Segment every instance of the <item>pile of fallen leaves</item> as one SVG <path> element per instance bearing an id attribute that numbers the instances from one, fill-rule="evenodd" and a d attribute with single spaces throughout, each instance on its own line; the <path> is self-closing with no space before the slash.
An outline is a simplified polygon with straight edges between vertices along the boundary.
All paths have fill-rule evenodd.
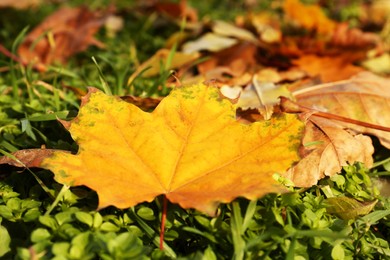
<path id="1" fill-rule="evenodd" d="M 79 147 L 75 155 L 66 150 L 42 148 L 11 151 L 4 149 L 0 163 L 27 168 L 37 167 L 47 169 L 54 173 L 56 181 L 68 187 L 84 185 L 97 192 L 99 198 L 98 209 L 112 205 L 122 209 L 132 207 L 143 202 L 153 202 L 157 196 L 163 195 L 161 230 L 163 234 L 168 200 L 185 209 L 192 208 L 214 216 L 220 203 L 229 203 L 240 196 L 253 201 L 269 193 L 288 191 L 275 180 L 275 172 L 293 187 L 313 187 L 319 180 L 339 174 L 345 166 L 360 162 L 369 168 L 373 166 L 375 149 L 379 146 L 390 150 L 390 5 L 385 1 L 376 1 L 370 5 L 361 5 L 359 27 L 334 19 L 318 4 L 304 4 L 298 0 L 272 1 L 271 11 L 252 11 L 231 21 L 199 19 L 196 10 L 185 1 L 174 3 L 148 1 L 135 7 L 133 11 L 140 15 L 153 15 L 155 24 L 171 24 L 179 29 L 165 41 L 165 46 L 145 61 L 138 63 L 127 79 L 126 94 L 131 94 L 140 79 L 155 79 L 163 74 L 167 75 L 157 88 L 171 90 L 167 97 L 121 96 L 112 95 L 109 84 L 100 76 L 104 93 L 92 87 L 82 98 L 78 115 L 69 121 L 60 120 Z M 108 38 L 123 32 L 124 15 L 112 6 L 98 11 L 83 7 L 65 7 L 56 11 L 26 35 L 14 54 L 1 44 L 0 51 L 14 62 L 45 75 L 53 65 L 62 66 L 92 45 L 104 52 L 106 47 L 105 41 L 94 37 L 104 26 Z M 362 204 L 351 206 L 355 202 L 343 199 L 332 204 L 350 203 L 350 209 L 362 208 Z M 341 1 L 330 10 L 336 13 L 344 7 Z M 368 210 L 350 217 L 367 214 L 375 206 L 376 200 Z M 372 138 L 379 140 L 376 147 L 373 143 Z M 66 87 L 80 94 L 75 87 Z M 256 5 L 251 1 L 246 1 L 246 5 Z M 159 247 L 163 249 L 163 235 Z M 376 28 L 372 32 L 365 28 Z"/>

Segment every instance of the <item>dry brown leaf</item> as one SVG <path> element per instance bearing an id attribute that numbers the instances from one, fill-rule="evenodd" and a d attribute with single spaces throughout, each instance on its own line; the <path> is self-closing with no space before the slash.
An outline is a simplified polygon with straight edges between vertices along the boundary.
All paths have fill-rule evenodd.
<path id="1" fill-rule="evenodd" d="M 237 77 L 244 74 L 246 72 L 252 72 L 257 65 L 256 57 L 255 59 L 258 50 L 257 49 L 255 44 L 247 42 L 242 42 L 231 47 L 223 50 L 214 54 L 206 61 L 201 63 L 197 66 L 200 74 L 205 75 L 211 71 L 219 67 L 226 67 L 230 69 Z"/>
<path id="2" fill-rule="evenodd" d="M 340 172 L 343 166 L 357 162 L 363 162 L 367 167 L 371 167 L 373 162 L 372 156 L 374 149 L 370 138 L 361 134 L 354 134 L 347 131 L 339 124 L 327 119 L 317 117 L 312 115 L 308 120 L 305 127 L 305 134 L 302 141 L 303 147 L 300 153 L 303 158 L 293 167 L 288 170 L 284 176 L 293 181 L 294 185 L 298 187 L 310 187 L 315 184 L 321 179 L 327 176 L 332 176 Z"/>
<path id="3" fill-rule="evenodd" d="M 349 80 L 316 86 L 311 87 L 293 92 L 298 104 L 316 110 L 333 114 L 379 126 L 390 128 L 390 79 L 377 76 L 369 72 L 365 72 L 357 75 Z M 338 121 L 338 124 L 342 124 L 346 128 L 352 129 L 356 132 L 370 134 L 378 137 L 383 146 L 390 148 L 390 132 L 380 130 L 367 126 L 354 124 Z"/>
<path id="4" fill-rule="evenodd" d="M 147 77 L 151 77 L 159 74 L 162 69 L 169 70 L 178 68 L 183 66 L 188 65 L 195 60 L 200 57 L 200 54 L 196 52 L 189 54 L 177 51 L 173 53 L 170 64 L 167 64 L 167 61 L 171 54 L 171 50 L 167 49 L 160 49 L 151 57 L 140 65 L 132 75 L 128 78 L 128 84 L 131 84 L 136 77 L 142 73 L 142 76 Z"/>
<path id="5" fill-rule="evenodd" d="M 51 149 L 26 149 L 24 150 L 20 150 L 14 153 L 10 156 L 4 156 L 0 157 L 0 164 L 7 164 L 18 167 L 40 167 L 42 160 L 49 156 L 50 156 L 57 150 Z"/>
<path id="6" fill-rule="evenodd" d="M 64 63 L 73 55 L 86 49 L 91 45 L 100 47 L 104 47 L 104 44 L 95 39 L 93 36 L 100 28 L 104 23 L 106 19 L 113 10 L 106 10 L 101 12 L 91 11 L 85 7 L 79 7 L 77 8 L 62 8 L 55 12 L 44 20 L 41 24 L 28 34 L 23 43 L 19 46 L 18 51 L 19 56 L 24 62 L 38 65 L 40 70 L 45 71 L 47 64 L 51 64 L 55 62 Z"/>
<path id="7" fill-rule="evenodd" d="M 349 28 L 349 25 L 346 23 L 341 23 L 336 26 L 331 39 L 330 44 L 340 47 L 347 48 L 345 47 L 352 48 L 366 48 L 373 47 L 381 41 L 379 35 L 372 33 L 364 32 L 357 28 Z"/>

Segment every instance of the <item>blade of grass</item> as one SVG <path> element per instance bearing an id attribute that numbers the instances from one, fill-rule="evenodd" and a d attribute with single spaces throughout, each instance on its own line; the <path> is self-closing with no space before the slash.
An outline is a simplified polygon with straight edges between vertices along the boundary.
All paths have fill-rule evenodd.
<path id="1" fill-rule="evenodd" d="M 257 204 L 257 200 L 254 200 L 250 201 L 247 207 L 247 208 L 242 225 L 242 234 L 246 231 L 251 221 L 252 220 L 255 213 Z"/>
<path id="2" fill-rule="evenodd" d="M 232 204 L 231 227 L 232 237 L 234 249 L 234 254 L 233 259 L 237 260 L 241 260 L 244 259 L 245 242 L 243 238 L 242 239 L 243 224 L 243 220 L 241 214 L 241 210 L 240 205 L 238 201 L 233 201 Z"/>
<path id="3" fill-rule="evenodd" d="M 59 112 L 48 113 L 50 114 L 45 114 L 34 116 L 28 117 L 28 120 L 32 122 L 49 121 L 60 119 L 67 119 L 67 117 L 69 113 L 69 111 L 57 111 Z M 27 118 L 24 118 L 24 120 L 27 120 Z"/>
<path id="4" fill-rule="evenodd" d="M 6 149 L 11 152 L 15 152 L 20 149 L 18 149 L 18 148 L 14 146 L 10 143 L 4 140 L 3 139 L 0 143 L 0 146 L 5 148 Z"/>
<path id="5" fill-rule="evenodd" d="M 205 232 L 199 230 L 195 228 L 187 226 L 183 226 L 185 227 L 181 228 L 185 231 L 196 234 L 202 236 L 206 238 L 212 242 L 217 244 L 218 242 L 215 237 Z"/>
<path id="6" fill-rule="evenodd" d="M 75 79 L 79 79 L 80 78 L 78 74 L 77 74 L 72 71 L 66 69 L 62 67 L 60 67 L 48 66 L 48 72 L 52 71 L 64 76 L 67 76 Z"/>
<path id="7" fill-rule="evenodd" d="M 95 57 L 90 58 L 92 59 L 96 66 L 98 70 L 99 74 L 99 78 L 101 82 L 103 90 L 107 95 L 112 95 L 111 89 L 110 88 L 106 80 L 102 71 L 95 58 Z"/>
<path id="8" fill-rule="evenodd" d="M 10 65 L 11 69 L 10 73 L 11 73 L 12 90 L 14 98 L 14 99 L 18 100 L 18 99 L 19 93 L 18 95 L 19 90 L 17 82 L 17 78 L 16 76 L 14 64 L 14 60 L 12 58 L 10 61 L 11 67 Z M 21 43 L 25 36 L 29 28 L 29 26 L 24 27 L 22 30 L 16 37 L 12 45 L 11 50 L 12 54 L 15 54 L 17 46 Z"/>

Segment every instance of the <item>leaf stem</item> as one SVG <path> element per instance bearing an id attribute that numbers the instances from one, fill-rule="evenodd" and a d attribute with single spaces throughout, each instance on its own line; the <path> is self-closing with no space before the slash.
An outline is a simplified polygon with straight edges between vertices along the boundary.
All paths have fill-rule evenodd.
<path id="1" fill-rule="evenodd" d="M 160 250 L 164 250 L 164 240 L 165 226 L 167 210 L 167 199 L 165 195 L 163 195 L 163 204 L 161 220 L 160 238 Z"/>
<path id="2" fill-rule="evenodd" d="M 281 108 L 283 112 L 292 113 L 310 113 L 310 116 L 315 116 L 330 119 L 339 121 L 356 125 L 368 128 L 370 128 L 383 131 L 390 132 L 390 127 L 387 127 L 366 122 L 357 120 L 351 118 L 345 117 L 330 113 L 319 111 L 315 109 L 301 105 L 298 103 L 292 101 L 282 96 L 281 98 L 280 96 L 281 104 Z"/>
<path id="3" fill-rule="evenodd" d="M 130 215 L 139 225 L 152 240 L 154 245 L 157 246 L 159 245 L 159 239 L 156 234 L 155 230 L 154 230 L 137 215 L 134 210 L 134 207 L 133 207 L 128 210 Z M 175 259 L 177 258 L 177 256 L 171 247 L 164 242 L 164 251 L 170 258 Z"/>

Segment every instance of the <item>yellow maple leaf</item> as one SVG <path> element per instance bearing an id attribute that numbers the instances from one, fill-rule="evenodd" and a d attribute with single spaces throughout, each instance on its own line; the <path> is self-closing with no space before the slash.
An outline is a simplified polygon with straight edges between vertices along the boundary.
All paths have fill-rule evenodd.
<path id="1" fill-rule="evenodd" d="M 194 86 L 177 88 L 167 97 L 163 99 L 156 109 L 151 113 L 144 112 L 137 107 L 112 96 L 107 95 L 93 88 L 84 99 L 78 115 L 71 123 L 69 129 L 74 139 L 79 145 L 79 152 L 75 155 L 59 151 L 43 160 L 41 166 L 54 172 L 57 181 L 69 185 L 85 185 L 97 191 L 99 198 L 99 208 L 113 205 L 123 209 L 145 201 L 152 201 L 156 196 L 164 194 L 168 200 L 185 208 L 194 208 L 212 215 L 220 202 L 229 202 L 239 196 L 254 200 L 269 192 L 278 192 L 283 189 L 273 180 L 272 175 L 276 172 L 283 172 L 295 161 L 299 159 L 297 150 L 303 125 L 294 115 L 285 114 L 265 122 L 257 122 L 247 125 L 237 122 L 235 118 L 235 107 L 228 100 L 221 97 L 218 88 L 199 84 Z"/>

